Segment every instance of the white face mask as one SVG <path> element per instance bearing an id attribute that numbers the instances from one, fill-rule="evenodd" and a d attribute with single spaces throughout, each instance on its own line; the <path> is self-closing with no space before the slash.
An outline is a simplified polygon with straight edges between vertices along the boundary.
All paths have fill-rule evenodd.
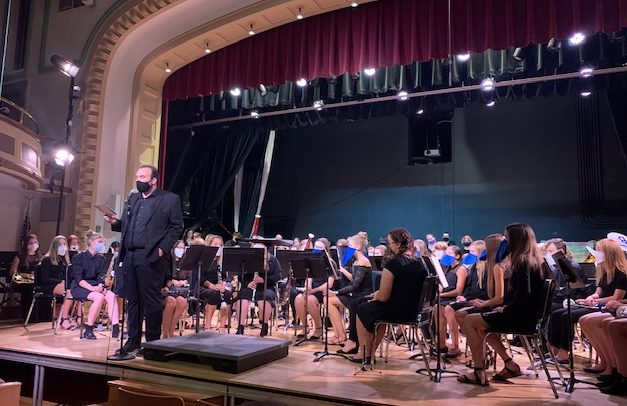
<path id="1" fill-rule="evenodd" d="M 33 251 L 33 252 L 37 250 L 39 248 L 39 244 L 37 243 L 32 243 L 28 245 L 28 249 L 29 251 Z"/>
<path id="2" fill-rule="evenodd" d="M 67 251 L 67 245 L 61 244 L 63 245 L 59 245 L 57 249 L 57 254 L 60 256 L 65 256 L 65 255 Z"/>
<path id="3" fill-rule="evenodd" d="M 185 250 L 186 249 L 177 247 L 177 248 L 174 249 L 174 253 L 177 258 L 182 258 L 185 252 Z"/>
<path id="4" fill-rule="evenodd" d="M 595 266 L 597 266 L 605 261 L 605 256 L 603 252 L 591 249 L 591 248 L 586 246 L 586 248 L 589 252 L 595 259 Z"/>
<path id="5" fill-rule="evenodd" d="M 223 252 L 223 247 L 221 246 L 219 247 L 218 248 L 218 252 L 217 250 L 216 256 L 221 257 Z"/>

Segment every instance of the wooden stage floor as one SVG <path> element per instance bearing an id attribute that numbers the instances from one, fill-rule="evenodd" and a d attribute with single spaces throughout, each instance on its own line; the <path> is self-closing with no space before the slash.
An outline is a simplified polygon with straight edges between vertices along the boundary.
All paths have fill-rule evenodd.
<path id="1" fill-rule="evenodd" d="M 139 357 L 131 361 L 119 362 L 107 362 L 105 357 L 119 347 L 119 341 L 109 338 L 109 332 L 97 333 L 98 341 L 79 340 L 77 331 L 60 331 L 55 337 L 50 328 L 50 323 L 40 323 L 22 327 L 0 327 L 0 359 L 52 368 L 80 371 L 124 379 L 165 384 L 175 388 L 206 391 L 240 398 L 258 400 L 268 404 L 341 404 L 402 405 L 465 405 L 524 405 L 545 403 L 558 404 L 602 405 L 627 404 L 627 399 L 605 395 L 590 386 L 578 384 L 574 393 L 568 394 L 558 387 L 560 398 L 556 401 L 543 374 L 537 379 L 531 371 L 509 383 L 493 383 L 486 388 L 457 383 L 455 377 L 445 376 L 440 384 L 431 382 L 427 376 L 416 374 L 415 370 L 424 366 L 421 360 L 409 361 L 410 353 L 403 347 L 390 344 L 390 360 L 387 365 L 381 360 L 377 361 L 376 370 L 354 375 L 359 366 L 337 357 L 328 357 L 317 363 L 312 362 L 314 352 L 323 348 L 322 344 L 308 342 L 298 347 L 290 346 L 288 357 L 240 374 L 219 373 L 204 365 L 174 361 L 165 363 L 146 361 Z M 459 357 L 450 369 L 456 371 L 465 371 L 464 357 Z M 528 365 L 528 359 L 518 354 L 517 360 L 524 370 Z M 273 334 L 286 339 L 294 338 L 292 332 L 288 335 L 281 330 Z M 594 377 L 580 372 L 580 378 L 594 381 Z M 258 334 L 258 330 L 250 330 L 247 334 Z M 334 351 L 340 347 L 329 346 Z"/>

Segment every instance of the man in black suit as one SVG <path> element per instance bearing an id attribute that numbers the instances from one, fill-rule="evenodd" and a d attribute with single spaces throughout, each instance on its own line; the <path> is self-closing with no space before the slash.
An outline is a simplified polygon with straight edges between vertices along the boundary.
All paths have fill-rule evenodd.
<path id="1" fill-rule="evenodd" d="M 180 237 L 183 230 L 183 219 L 179 196 L 157 187 L 158 171 L 153 165 L 143 165 L 136 171 L 136 186 L 139 193 L 132 193 L 127 200 L 124 213 L 120 219 L 105 215 L 105 219 L 111 226 L 113 231 L 122 231 L 119 257 L 123 271 L 123 286 L 121 294 L 128 300 L 128 339 L 123 348 L 127 352 L 139 349 L 142 333 L 142 320 L 145 315 L 146 322 L 146 341 L 156 340 L 160 338 L 163 306 L 163 297 L 161 292 L 171 261 L 171 251 L 174 244 Z"/>

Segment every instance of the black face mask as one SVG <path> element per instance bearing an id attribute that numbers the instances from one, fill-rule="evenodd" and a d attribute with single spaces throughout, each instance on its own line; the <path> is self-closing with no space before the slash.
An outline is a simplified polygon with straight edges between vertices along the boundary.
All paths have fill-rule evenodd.
<path id="1" fill-rule="evenodd" d="M 141 193 L 144 193 L 148 191 L 151 187 L 150 183 L 146 182 L 143 182 L 138 180 L 137 182 L 136 180 L 136 186 L 137 190 Z"/>

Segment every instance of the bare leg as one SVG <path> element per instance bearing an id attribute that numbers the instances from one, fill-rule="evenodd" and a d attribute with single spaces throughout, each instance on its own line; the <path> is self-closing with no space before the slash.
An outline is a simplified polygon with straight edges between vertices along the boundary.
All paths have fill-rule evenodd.
<path id="1" fill-rule="evenodd" d="M 187 308 L 187 301 L 185 298 L 178 296 L 175 301 L 175 308 L 173 312 L 172 319 L 169 328 L 169 337 L 172 337 L 174 335 L 174 331 L 177 324 L 181 318 L 183 314 Z"/>
<path id="2" fill-rule="evenodd" d="M 204 329 L 206 331 L 210 331 L 212 327 L 212 320 L 217 306 L 208 304 L 205 307 L 204 316 L 204 320 L 205 324 Z"/>
<path id="3" fill-rule="evenodd" d="M 88 300 L 92 301 L 89 312 L 87 321 L 87 325 L 92 326 L 94 325 L 95 320 L 99 313 L 103 305 L 105 299 L 103 294 L 98 292 L 90 292 L 88 296 Z"/>
<path id="4" fill-rule="evenodd" d="M 250 301 L 248 300 L 242 299 L 237 306 L 237 319 L 239 324 L 238 327 L 241 326 L 245 326 L 250 306 Z"/>
<path id="5" fill-rule="evenodd" d="M 272 311 L 272 305 L 270 302 L 266 301 L 259 301 L 257 306 L 259 310 L 260 314 L 259 313 L 260 321 L 260 322 L 264 323 L 268 323 L 271 317 Z M 263 315 L 262 313 L 263 310 Z"/>
<path id="6" fill-rule="evenodd" d="M 346 333 L 341 311 L 340 309 L 343 309 L 343 306 L 340 300 L 336 296 L 332 296 L 327 299 L 328 301 L 328 307 L 329 317 L 331 321 L 336 339 L 341 342 L 346 340 Z"/>
<path id="7" fill-rule="evenodd" d="M 460 337 L 459 332 L 459 326 L 455 317 L 455 312 L 451 306 L 446 306 L 444 309 L 444 315 L 449 327 L 449 331 L 451 335 L 452 342 L 452 346 L 451 353 L 459 353 L 459 341 Z"/>
<path id="8" fill-rule="evenodd" d="M 304 294 L 300 294 L 295 297 L 294 302 L 296 313 L 300 321 L 300 325 L 306 326 L 307 320 L 307 316 L 305 306 L 305 299 Z"/>
<path id="9" fill-rule="evenodd" d="M 434 309 L 434 318 L 437 317 L 438 325 L 439 341 L 439 345 L 442 350 L 448 351 L 448 347 L 446 343 L 446 339 L 447 325 L 446 318 L 443 313 L 441 306 L 435 304 Z"/>
<path id="10" fill-rule="evenodd" d="M 627 353 L 624 349 L 625 342 L 627 342 L 627 319 L 616 319 L 610 321 L 608 326 L 609 338 L 612 350 L 613 357 L 618 373 L 624 377 L 627 377 Z"/>
<path id="11" fill-rule="evenodd" d="M 162 338 L 166 338 L 170 337 L 169 330 L 170 332 L 170 326 L 172 322 L 173 313 L 175 308 L 175 300 L 172 296 L 167 296 L 164 301 L 164 309 L 162 315 Z"/>
<path id="12" fill-rule="evenodd" d="M 229 319 L 231 312 L 231 305 L 229 304 L 224 310 L 220 310 L 220 316 L 219 314 L 220 323 L 218 327 L 220 332 L 223 332 L 224 327 L 231 324 Z"/>
<path id="13" fill-rule="evenodd" d="M 320 307 L 319 303 L 317 299 L 314 295 L 308 295 L 307 302 L 307 312 L 312 318 L 316 332 L 321 332 L 322 328 L 322 322 L 320 314 Z"/>
<path id="14" fill-rule="evenodd" d="M 584 315 L 579 321 L 582 331 L 586 336 L 592 345 L 597 351 L 600 360 L 594 369 L 600 372 L 605 371 L 606 374 L 611 373 L 611 366 L 609 361 L 611 357 L 611 349 L 607 334 L 607 330 L 604 330 L 604 319 L 613 319 L 612 315 L 600 313 L 591 313 L 593 314 Z"/>
<path id="15" fill-rule="evenodd" d="M 105 293 L 105 300 L 107 304 L 108 314 L 111 321 L 111 325 L 115 325 L 119 324 L 119 309 L 117 305 L 116 295 L 110 290 Z"/>

